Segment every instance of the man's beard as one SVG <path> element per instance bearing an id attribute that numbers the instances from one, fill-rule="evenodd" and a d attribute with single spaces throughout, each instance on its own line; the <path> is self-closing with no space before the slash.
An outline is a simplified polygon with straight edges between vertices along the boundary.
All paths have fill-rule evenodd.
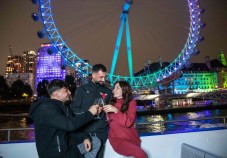
<path id="1" fill-rule="evenodd" d="M 95 81 L 95 84 L 99 86 L 105 86 L 105 82 L 101 81 Z"/>

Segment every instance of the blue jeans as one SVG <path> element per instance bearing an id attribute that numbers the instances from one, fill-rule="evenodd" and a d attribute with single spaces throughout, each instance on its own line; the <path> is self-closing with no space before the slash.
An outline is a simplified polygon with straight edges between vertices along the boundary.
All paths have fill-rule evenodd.
<path id="1" fill-rule="evenodd" d="M 78 145 L 77 146 L 81 154 L 84 155 L 85 158 L 95 158 L 100 148 L 101 144 L 101 142 L 99 138 L 95 136 L 90 137 L 92 138 L 92 148 L 88 153 L 85 149 L 84 143 L 82 143 Z"/>

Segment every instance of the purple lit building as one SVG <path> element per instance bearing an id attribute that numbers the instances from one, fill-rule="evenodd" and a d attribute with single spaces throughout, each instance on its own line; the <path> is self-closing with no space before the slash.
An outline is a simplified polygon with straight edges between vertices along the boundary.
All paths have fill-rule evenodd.
<path id="1" fill-rule="evenodd" d="M 41 44 L 41 48 L 39 49 L 37 53 L 36 70 L 36 85 L 43 80 L 48 80 L 49 82 L 54 79 L 59 79 L 63 80 L 65 79 L 66 71 L 63 67 L 64 64 L 63 59 L 59 53 L 57 53 L 57 50 L 51 45 L 53 44 Z"/>

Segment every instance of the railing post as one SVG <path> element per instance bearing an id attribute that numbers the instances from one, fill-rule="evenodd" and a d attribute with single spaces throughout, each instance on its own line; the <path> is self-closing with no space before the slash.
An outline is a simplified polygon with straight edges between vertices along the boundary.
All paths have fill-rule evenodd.
<path id="1" fill-rule="evenodd" d="M 8 142 L 10 142 L 11 130 L 9 128 L 8 133 Z"/>
<path id="2" fill-rule="evenodd" d="M 164 131 L 163 130 L 163 124 L 164 123 L 160 122 L 160 127 L 162 135 Z"/>
<path id="3" fill-rule="evenodd" d="M 224 128 L 225 126 L 226 128 L 226 117 L 223 117 Z"/>

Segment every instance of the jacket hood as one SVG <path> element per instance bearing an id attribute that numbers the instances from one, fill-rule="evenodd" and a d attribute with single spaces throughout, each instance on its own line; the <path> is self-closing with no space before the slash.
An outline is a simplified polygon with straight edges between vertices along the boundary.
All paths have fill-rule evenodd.
<path id="1" fill-rule="evenodd" d="M 41 98 L 37 100 L 32 103 L 29 111 L 29 117 L 33 118 L 32 117 L 33 113 L 35 112 L 38 107 L 42 105 L 42 103 L 46 102 L 45 103 L 45 104 L 48 103 L 53 102 L 57 102 L 59 101 L 48 98 Z"/>

